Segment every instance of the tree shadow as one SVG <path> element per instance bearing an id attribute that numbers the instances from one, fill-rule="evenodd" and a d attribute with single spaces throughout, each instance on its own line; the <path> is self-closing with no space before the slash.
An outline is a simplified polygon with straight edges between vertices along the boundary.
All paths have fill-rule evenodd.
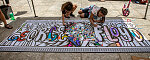
<path id="1" fill-rule="evenodd" d="M 124 18 L 131 18 L 140 19 L 149 20 L 143 17 L 127 17 L 122 15 L 118 15 L 115 17 Z"/>
<path id="2" fill-rule="evenodd" d="M 14 16 L 17 16 L 22 15 L 27 13 L 27 11 L 21 11 L 17 12 Z"/>

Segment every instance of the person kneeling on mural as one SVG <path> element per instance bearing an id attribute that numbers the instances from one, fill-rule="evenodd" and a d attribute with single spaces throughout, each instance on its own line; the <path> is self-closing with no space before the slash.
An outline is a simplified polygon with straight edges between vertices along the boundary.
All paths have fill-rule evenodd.
<path id="1" fill-rule="evenodd" d="M 83 9 L 82 8 L 77 12 L 79 13 L 81 18 L 89 18 L 90 21 L 92 25 L 96 26 L 95 27 L 98 25 L 93 23 L 95 22 L 104 23 L 105 21 L 105 16 L 106 16 L 108 12 L 106 8 L 102 7 L 99 7 L 95 5 L 92 5 L 88 7 Z"/>
<path id="2" fill-rule="evenodd" d="M 62 13 L 62 17 L 63 25 L 65 25 L 64 20 L 64 18 L 71 18 L 69 16 L 75 17 L 75 15 L 73 13 L 77 7 L 77 5 L 75 4 L 70 3 L 72 2 L 67 2 L 63 4 L 62 5 L 61 9 Z"/>

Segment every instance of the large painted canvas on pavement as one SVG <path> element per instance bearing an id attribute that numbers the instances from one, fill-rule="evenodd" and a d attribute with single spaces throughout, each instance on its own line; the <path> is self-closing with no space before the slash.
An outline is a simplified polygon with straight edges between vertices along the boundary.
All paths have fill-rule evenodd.
<path id="1" fill-rule="evenodd" d="M 135 49 L 141 48 L 137 51 L 139 52 L 148 51 L 144 49 L 149 49 L 150 45 L 150 41 L 145 38 L 144 36 L 138 29 L 131 21 L 117 20 L 106 20 L 105 23 L 95 23 L 99 25 L 96 27 L 92 26 L 89 21 L 90 20 L 65 20 L 66 22 L 66 26 L 63 26 L 62 21 L 60 20 L 28 20 L 22 24 L 22 26 L 15 30 L 13 33 L 0 43 L 1 48 L 0 49 L 2 51 L 7 51 L 8 48 L 8 51 L 48 51 L 52 52 L 54 51 L 50 49 L 52 48 L 54 49 L 60 48 L 65 49 L 81 49 L 80 51 L 76 50 L 72 51 L 70 50 L 64 51 L 67 52 L 89 52 L 91 51 L 90 50 L 84 51 L 84 48 L 88 49 L 94 49 L 90 52 L 100 52 L 104 51 L 105 52 L 111 52 L 111 50 L 109 51 L 102 50 L 102 51 L 92 51 L 95 49 L 108 49 L 106 48 L 112 49 L 114 48 L 120 50 L 118 49 L 123 50 L 119 52 L 128 52 L 127 50 L 122 51 L 125 49 L 125 48 L 129 50 L 129 52 L 134 52 Z M 63 50 L 59 49 L 58 50 L 58 52 L 63 52 Z M 34 50 L 34 48 L 37 48 L 37 50 Z M 116 52 L 118 51 L 113 51 Z M 143 49 L 141 49 L 142 47 Z M 132 49 L 133 51 L 131 51 Z M 57 52 L 56 50 L 55 52 Z M 20 50 L 17 50 L 18 49 Z M 27 50 L 24 50 L 25 49 Z M 41 50 L 38 50 L 39 49 Z M 82 50 L 83 48 L 83 51 Z"/>

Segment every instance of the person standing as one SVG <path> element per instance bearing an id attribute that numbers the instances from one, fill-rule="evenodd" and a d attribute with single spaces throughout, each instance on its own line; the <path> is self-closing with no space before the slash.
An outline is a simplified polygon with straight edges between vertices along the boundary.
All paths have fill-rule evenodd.
<path id="1" fill-rule="evenodd" d="M 1 19 L 4 23 L 5 28 L 10 29 L 14 28 L 10 25 L 8 23 L 7 25 L 6 19 L 4 15 L 1 10 L 0 8 L 0 21 Z"/>

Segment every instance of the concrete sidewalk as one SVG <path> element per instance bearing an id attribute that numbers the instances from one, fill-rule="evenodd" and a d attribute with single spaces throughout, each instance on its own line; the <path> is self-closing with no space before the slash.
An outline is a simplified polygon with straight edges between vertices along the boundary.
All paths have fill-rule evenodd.
<path id="1" fill-rule="evenodd" d="M 70 1 L 73 3 L 77 4 L 78 7 L 74 13 L 77 17 L 78 15 L 78 13 L 77 13 L 80 8 L 83 8 L 90 5 L 94 4 L 98 6 L 102 6 L 107 8 L 108 9 L 108 13 L 107 17 L 121 17 L 124 19 L 132 19 L 135 21 L 131 21 L 139 28 L 141 28 L 139 31 L 146 36 L 147 39 L 150 40 L 150 36 L 148 36 L 148 33 L 150 33 L 150 14 L 150 6 L 147 15 L 147 19 L 140 19 L 143 18 L 145 13 L 146 5 L 137 4 L 133 3 L 131 3 L 130 7 L 130 11 L 131 11 L 129 16 L 127 17 L 125 17 L 121 16 L 122 12 L 122 10 L 123 4 L 129 2 L 127 1 L 109 1 L 101 2 L 97 1 L 79 0 L 34 0 L 35 7 L 37 15 L 37 16 L 42 17 L 61 17 L 61 13 L 60 9 L 62 4 L 65 2 Z M 150 57 L 150 53 L 47 53 L 29 52 L 0 52 L 0 60 L 103 60 L 131 60 L 131 56 L 135 56 L 148 58 Z M 29 6 L 28 4 L 28 0 L 10 0 L 10 3 L 13 9 L 15 15 L 18 15 L 14 17 L 16 18 L 21 17 L 34 17 L 33 10 L 31 11 Z M 7 32 L 7 30 L 9 34 L 3 35 L 0 34 L 2 36 L 0 37 L 5 36 L 11 34 L 11 32 L 14 30 L 9 30 L 2 27 L 1 29 L 0 27 L 0 32 Z M 7 22 L 12 22 L 12 20 L 7 20 Z M 31 1 L 29 0 L 30 5 L 31 7 Z M 32 18 L 35 19 L 42 19 L 40 18 Z M 0 6 L 2 4 L 1 0 L 0 2 Z M 0 25 L 0 26 L 4 26 L 2 25 Z M 24 21 L 19 21 L 22 22 Z M 5 38 L 7 37 L 2 37 Z"/>

